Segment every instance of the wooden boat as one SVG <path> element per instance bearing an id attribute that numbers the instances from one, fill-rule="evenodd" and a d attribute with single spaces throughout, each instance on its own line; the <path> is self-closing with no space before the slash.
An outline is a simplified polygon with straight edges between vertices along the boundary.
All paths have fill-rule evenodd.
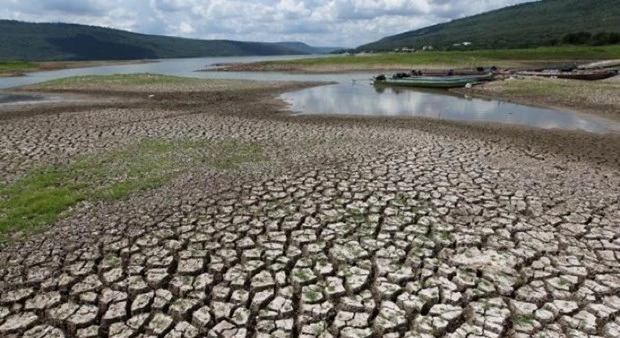
<path id="1" fill-rule="evenodd" d="M 520 72 L 516 73 L 517 75 L 538 77 L 553 78 L 565 79 L 578 80 L 590 81 L 606 79 L 617 75 L 619 71 L 613 70 L 609 70 L 607 71 L 584 71 L 562 72 L 550 72 L 546 71 L 538 72 L 528 71 Z"/>
<path id="2" fill-rule="evenodd" d="M 483 75 L 449 76 L 420 76 L 398 77 L 387 78 L 384 76 L 379 76 L 374 79 L 373 84 L 377 86 L 390 86 L 411 87 L 434 88 L 455 88 L 464 87 L 468 84 L 472 84 L 492 80 L 494 76 L 491 72 Z"/>

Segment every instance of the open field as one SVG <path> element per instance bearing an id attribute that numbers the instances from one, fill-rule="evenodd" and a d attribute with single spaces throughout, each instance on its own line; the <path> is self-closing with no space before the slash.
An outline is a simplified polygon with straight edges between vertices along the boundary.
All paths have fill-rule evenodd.
<path id="1" fill-rule="evenodd" d="M 77 68 L 83 68 L 105 66 L 118 65 L 135 64 L 149 62 L 153 62 L 151 61 L 133 60 L 133 61 L 86 61 L 57 61 L 39 62 L 17 61 L 4 61 L 0 60 L 0 77 L 22 76 L 23 75 L 30 72 L 46 71 Z"/>
<path id="2" fill-rule="evenodd" d="M 593 60 L 612 59 L 620 58 L 620 45 L 613 46 L 589 47 L 566 46 L 560 47 L 546 47 L 527 49 L 520 49 L 465 51 L 430 51 L 411 53 L 372 54 L 360 56 L 335 56 L 323 58 L 304 59 L 287 61 L 272 61 L 244 64 L 236 64 L 227 66 L 223 69 L 234 71 L 283 71 L 317 73 L 326 72 L 369 71 L 383 71 L 408 70 L 412 68 L 454 68 L 478 66 L 495 66 L 501 68 L 515 68 L 589 61 Z"/>
<path id="3" fill-rule="evenodd" d="M 23 89 L 87 95 L 97 99 L 95 105 L 83 101 L 0 109 L 0 170 L 5 188 L 0 193 L 0 221 L 10 218 L 0 248 L 0 336 L 5 337 L 325 337 L 511 337 L 620 336 L 620 152 L 620 134 L 599 135 L 488 124 L 467 124 L 429 119 L 290 116 L 273 96 L 308 84 L 188 80 L 147 75 L 75 78 Z M 56 210 L 29 201 L 40 194 L 65 204 Z"/>

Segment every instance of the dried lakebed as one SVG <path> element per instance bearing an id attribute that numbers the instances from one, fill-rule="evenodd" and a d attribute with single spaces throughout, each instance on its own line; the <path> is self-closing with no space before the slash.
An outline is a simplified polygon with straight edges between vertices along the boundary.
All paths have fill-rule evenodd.
<path id="1" fill-rule="evenodd" d="M 618 337 L 620 333 L 620 279 L 619 136 L 488 125 L 470 125 L 426 119 L 335 118 L 287 115 L 272 98 L 293 85 L 208 81 L 190 82 L 142 79 L 111 87 L 96 83 L 57 82 L 57 90 L 114 98 L 117 102 L 29 107 L 18 115 L 0 112 L 0 168 L 8 185 L 21 182 L 34 167 L 73 165 L 76 158 L 106 158 L 107 154 L 149 140 L 189 140 L 211 150 L 220 142 L 236 142 L 261 150 L 260 158 L 235 158 L 235 167 L 183 156 L 188 168 L 160 186 L 113 201 L 83 200 L 48 228 L 21 238 L 10 236 L 0 246 L 0 337 L 397 337 Z"/>

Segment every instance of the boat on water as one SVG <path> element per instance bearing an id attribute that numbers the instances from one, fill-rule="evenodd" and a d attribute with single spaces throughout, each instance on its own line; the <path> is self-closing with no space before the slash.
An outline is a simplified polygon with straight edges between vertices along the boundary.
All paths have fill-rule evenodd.
<path id="1" fill-rule="evenodd" d="M 467 86 L 469 84 L 476 84 L 485 81 L 489 81 L 493 79 L 494 75 L 493 73 L 488 73 L 481 75 L 461 75 L 439 76 L 409 76 L 405 77 L 399 76 L 395 76 L 388 78 L 383 75 L 377 76 L 372 83 L 376 86 L 389 86 L 410 87 L 433 88 L 458 88 Z"/>
<path id="2" fill-rule="evenodd" d="M 517 72 L 516 75 L 537 77 L 554 78 L 564 79 L 579 80 L 590 81 L 601 80 L 609 78 L 618 75 L 618 70 L 606 70 L 604 71 L 573 71 L 569 72 L 549 71 L 529 71 Z"/>

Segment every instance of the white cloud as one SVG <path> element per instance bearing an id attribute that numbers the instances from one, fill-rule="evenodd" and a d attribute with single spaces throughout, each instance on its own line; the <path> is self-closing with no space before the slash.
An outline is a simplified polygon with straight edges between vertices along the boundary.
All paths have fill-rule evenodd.
<path id="1" fill-rule="evenodd" d="M 179 25 L 178 30 L 178 31 L 184 35 L 187 35 L 192 33 L 195 31 L 191 24 L 184 22 L 183 22 Z"/>
<path id="2" fill-rule="evenodd" d="M 160 34 L 209 39 L 229 39 L 249 41 L 302 41 L 310 44 L 352 47 L 376 40 L 382 37 L 481 12 L 531 0 L 478 0 L 474 1 L 452 0 L 134 0 L 130 1 L 118 0 L 0 0 L 0 18 L 40 22 L 66 22 L 99 25 L 145 33 Z"/>

